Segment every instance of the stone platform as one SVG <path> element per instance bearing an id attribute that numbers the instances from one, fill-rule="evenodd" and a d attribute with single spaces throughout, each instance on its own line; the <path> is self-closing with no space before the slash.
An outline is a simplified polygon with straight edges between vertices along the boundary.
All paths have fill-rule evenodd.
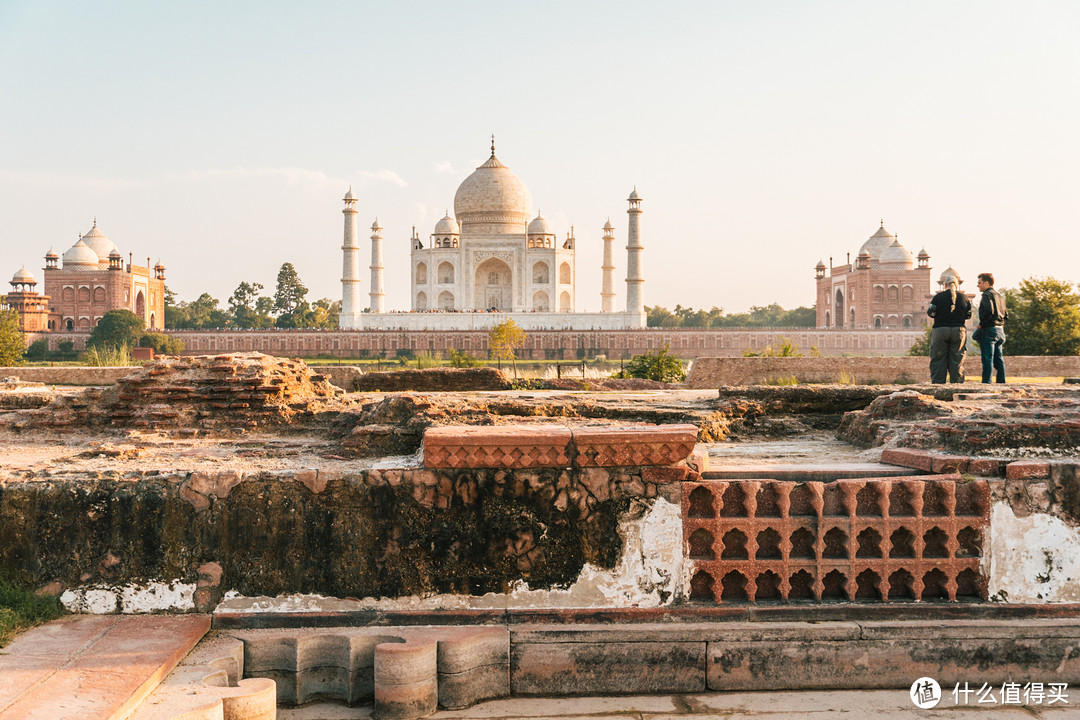
<path id="1" fill-rule="evenodd" d="M 0 720 L 118 720 L 127 718 L 192 649 L 209 629 L 210 619 L 208 615 L 147 616 L 68 616 L 22 634 L 0 653 Z"/>

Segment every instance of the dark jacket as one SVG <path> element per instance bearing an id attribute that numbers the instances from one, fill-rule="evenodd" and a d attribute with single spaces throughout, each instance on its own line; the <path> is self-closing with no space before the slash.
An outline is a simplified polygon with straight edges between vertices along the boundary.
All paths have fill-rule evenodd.
<path id="1" fill-rule="evenodd" d="M 990 287 L 982 293 L 979 309 L 979 328 L 1002 327 L 1008 318 L 1005 295 L 992 287 Z"/>
<path id="2" fill-rule="evenodd" d="M 927 314 L 934 319 L 933 328 L 946 327 L 965 327 L 967 319 L 971 317 L 972 309 L 971 303 L 964 292 L 956 291 L 955 305 L 950 313 L 951 298 L 948 289 L 938 293 L 933 297 L 927 310 Z"/>

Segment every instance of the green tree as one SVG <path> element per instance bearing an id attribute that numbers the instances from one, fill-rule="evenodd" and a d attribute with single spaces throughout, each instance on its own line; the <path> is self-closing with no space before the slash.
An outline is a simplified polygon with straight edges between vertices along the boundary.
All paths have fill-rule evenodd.
<path id="1" fill-rule="evenodd" d="M 25 360 L 36 361 L 42 361 L 47 359 L 49 355 L 48 347 L 48 343 L 46 339 L 42 338 L 32 342 L 27 348 L 24 354 Z"/>
<path id="2" fill-rule="evenodd" d="M 11 366 L 19 364 L 22 360 L 26 347 L 24 335 L 20 325 L 18 312 L 12 310 L 1 310 L 0 315 L 0 366 Z"/>
<path id="3" fill-rule="evenodd" d="M 1050 277 L 1044 278 L 1033 277 L 1022 280 L 1017 290 L 1005 290 L 1006 303 L 1009 313 L 1005 328 L 1007 340 L 1002 350 L 1011 355 L 1080 355 L 1080 294 L 1073 284 Z"/>
<path id="4" fill-rule="evenodd" d="M 280 268 L 277 277 L 274 298 L 273 310 L 277 315 L 277 326 L 282 327 L 300 327 L 305 313 L 311 310 L 305 300 L 308 290 L 302 283 L 292 263 L 285 262 Z"/>
<path id="5" fill-rule="evenodd" d="M 165 323 L 165 327 L 171 329 L 189 327 L 188 322 L 188 315 L 183 304 L 178 302 L 176 293 L 166 286 L 164 290 Z"/>
<path id="6" fill-rule="evenodd" d="M 669 347 L 665 347 L 656 351 L 634 356 L 617 376 L 625 378 L 640 378 L 672 383 L 682 382 L 686 376 L 681 360 L 677 357 L 670 354 Z"/>
<path id="7" fill-rule="evenodd" d="M 87 346 L 101 349 L 110 348 L 114 349 L 129 348 L 134 345 L 145 327 L 143 321 L 130 310 L 122 309 L 108 311 L 102 316 L 91 332 Z"/>
<path id="8" fill-rule="evenodd" d="M 259 282 L 249 283 L 242 280 L 228 301 L 232 327 L 246 329 L 267 326 L 261 324 L 256 308 L 256 304 L 259 298 L 259 294 L 263 287 Z"/>
<path id="9" fill-rule="evenodd" d="M 930 347 L 932 326 L 925 325 L 924 334 L 912 344 L 907 353 L 910 356 L 921 356 L 928 357 L 930 354 Z"/>
<path id="10" fill-rule="evenodd" d="M 513 362 L 514 376 L 517 379 L 516 356 L 516 351 L 524 345 L 526 338 L 526 333 L 510 318 L 493 327 L 489 334 L 489 346 L 492 358 L 499 359 L 509 359 Z"/>
<path id="11" fill-rule="evenodd" d="M 185 345 L 181 340 L 169 336 L 163 333 L 158 333 L 151 332 L 140 335 L 138 342 L 138 347 L 149 348 L 154 348 L 155 354 L 168 355 L 176 355 L 184 351 Z"/>

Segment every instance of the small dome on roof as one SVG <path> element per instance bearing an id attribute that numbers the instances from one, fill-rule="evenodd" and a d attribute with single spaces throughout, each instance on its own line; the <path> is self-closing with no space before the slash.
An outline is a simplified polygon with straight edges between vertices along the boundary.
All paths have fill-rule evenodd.
<path id="1" fill-rule="evenodd" d="M 958 286 L 963 282 L 958 273 L 955 269 L 950 266 L 942 272 L 939 278 L 939 283 L 943 285 L 948 283 L 951 280 L 955 280 Z"/>
<path id="2" fill-rule="evenodd" d="M 910 268 L 914 265 L 914 258 L 910 252 L 900 244 L 898 240 L 894 240 L 882 253 L 879 259 L 880 263 L 902 264 Z"/>
<path id="3" fill-rule="evenodd" d="M 640 195 L 638 193 L 635 186 L 632 192 L 628 198 L 628 200 L 640 200 L 642 199 Z"/>
<path id="4" fill-rule="evenodd" d="M 609 217 L 602 228 L 606 230 L 610 230 L 614 229 L 614 227 Z"/>
<path id="5" fill-rule="evenodd" d="M 371 226 L 371 230 L 375 231 L 383 229 L 381 225 L 379 223 L 377 218 L 376 217 Z"/>
<path id="6" fill-rule="evenodd" d="M 448 211 L 447 211 L 445 216 L 436 223 L 433 234 L 438 235 L 454 235 L 459 234 L 460 230 L 458 224 L 454 218 L 450 217 Z"/>
<path id="7" fill-rule="evenodd" d="M 15 273 L 12 279 L 12 283 L 23 283 L 28 284 L 37 283 L 32 273 L 24 266 Z"/>
<path id="8" fill-rule="evenodd" d="M 58 259 L 59 256 L 51 246 L 45 256 L 46 259 Z"/>
<path id="9" fill-rule="evenodd" d="M 166 268 L 163 264 L 160 259 L 158 259 L 154 267 L 155 270 L 163 270 Z"/>
<path id="10" fill-rule="evenodd" d="M 528 226 L 528 235 L 554 235 L 555 233 L 549 222 L 538 213 L 537 217 L 532 220 Z"/>
<path id="11" fill-rule="evenodd" d="M 344 201 L 351 201 L 357 199 L 353 192 L 351 184 L 347 193 L 343 198 Z"/>
<path id="12" fill-rule="evenodd" d="M 99 257 L 81 237 L 74 245 L 63 254 L 63 266 L 65 269 L 70 268 L 95 268 L 99 263 Z"/>
<path id="13" fill-rule="evenodd" d="M 117 249 L 114 248 L 109 254 L 108 257 L 110 259 L 118 259 L 122 258 L 122 256 Z"/>
<path id="14" fill-rule="evenodd" d="M 919 259 L 927 259 L 930 257 L 925 248 L 924 248 L 919 251 L 919 252 L 917 256 Z"/>
<path id="15" fill-rule="evenodd" d="M 820 261 L 816 264 L 815 269 L 822 270 L 824 270 L 826 267 L 822 260 L 818 260 Z"/>

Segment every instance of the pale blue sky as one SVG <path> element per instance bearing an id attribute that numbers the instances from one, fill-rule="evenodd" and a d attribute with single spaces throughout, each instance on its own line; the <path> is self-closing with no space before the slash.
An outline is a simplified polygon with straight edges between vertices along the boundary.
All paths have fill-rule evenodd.
<path id="1" fill-rule="evenodd" d="M 5 280 L 24 263 L 39 275 L 47 248 L 62 252 L 97 220 L 123 253 L 165 262 L 170 286 L 186 300 L 205 290 L 224 301 L 242 279 L 272 287 L 279 264 L 293 261 L 314 297 L 340 298 L 341 195 L 354 184 L 363 228 L 377 216 L 384 229 L 388 306 L 408 307 L 407 240 L 414 223 L 425 240 L 464 177 L 487 156 L 490 132 L 496 134 L 497 154 L 529 187 L 535 204 L 563 235 L 573 223 L 578 241 L 578 309 L 599 309 L 601 227 L 609 214 L 618 229 L 617 278 L 625 277 L 626 196 L 636 184 L 645 201 L 646 304 L 720 306 L 732 312 L 775 301 L 787 307 L 813 304 L 813 265 L 821 258 L 841 263 L 877 228 L 879 217 L 911 250 L 928 249 L 936 275 L 951 263 L 974 292 L 974 274 L 989 269 L 1007 286 L 1033 274 L 1080 281 L 1080 138 L 1080 2 L 553 2 L 526 4 L 503 2 L 75 2 L 0 0 L 0 268 Z"/>

